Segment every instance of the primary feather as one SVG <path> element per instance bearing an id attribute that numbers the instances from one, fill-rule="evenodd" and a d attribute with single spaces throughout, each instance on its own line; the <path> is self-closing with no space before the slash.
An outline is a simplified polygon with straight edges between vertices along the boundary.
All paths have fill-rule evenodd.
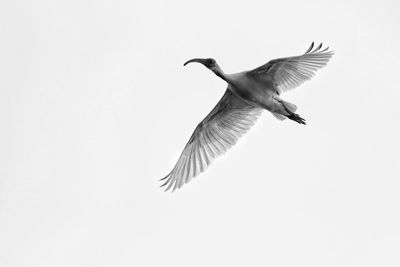
<path id="1" fill-rule="evenodd" d="M 227 89 L 221 99 L 210 113 L 199 123 L 185 147 L 175 166 L 169 174 L 161 180 L 165 180 L 163 186 L 167 186 L 166 190 L 179 188 L 208 167 L 211 163 L 213 159 L 222 154 L 232 147 L 243 134 L 247 132 L 261 114 L 263 109 L 247 103 L 235 95 Z"/>
<path id="2" fill-rule="evenodd" d="M 280 93 L 293 89 L 314 76 L 317 70 L 325 66 L 333 54 L 333 51 L 328 51 L 329 47 L 322 50 L 322 43 L 313 50 L 314 46 L 314 41 L 307 51 L 302 55 L 298 56 L 275 59 L 251 71 L 251 73 L 258 75 L 269 75 L 272 79 L 274 84 Z"/>

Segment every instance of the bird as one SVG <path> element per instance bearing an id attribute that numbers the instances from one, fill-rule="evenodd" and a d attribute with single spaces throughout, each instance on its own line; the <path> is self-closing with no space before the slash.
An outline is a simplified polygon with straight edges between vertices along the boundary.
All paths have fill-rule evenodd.
<path id="1" fill-rule="evenodd" d="M 211 111 L 196 127 L 174 167 L 164 178 L 160 179 L 164 183 L 160 186 L 165 187 L 165 191 L 172 189 L 172 192 L 180 188 L 206 169 L 214 159 L 227 151 L 254 125 L 264 110 L 268 110 L 275 117 L 280 120 L 290 119 L 297 123 L 305 125 L 305 119 L 296 113 L 297 106 L 282 99 L 281 94 L 297 87 L 314 76 L 317 70 L 327 65 L 335 51 L 329 51 L 329 47 L 322 49 L 322 42 L 316 47 L 313 41 L 304 54 L 271 60 L 265 64 L 252 70 L 231 74 L 224 73 L 214 58 L 195 58 L 185 62 L 184 67 L 190 63 L 200 63 L 209 69 L 228 84 L 223 96 Z"/>

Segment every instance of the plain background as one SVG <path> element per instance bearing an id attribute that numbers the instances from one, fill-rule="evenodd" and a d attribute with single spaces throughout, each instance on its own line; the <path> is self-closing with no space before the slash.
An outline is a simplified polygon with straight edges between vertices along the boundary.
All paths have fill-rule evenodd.
<path id="1" fill-rule="evenodd" d="M 399 77 L 400 39 L 399 1 L 193 1 L 3 1 L 0 7 L 0 266 L 319 266 L 400 266 L 400 141 Z M 299 106 L 298 113 L 308 121 L 307 127 L 289 121 L 279 121 L 266 112 L 254 128 L 230 151 L 220 158 L 202 175 L 172 194 L 163 192 L 158 180 L 169 172 L 198 122 L 209 112 L 223 94 L 226 84 L 201 65 L 181 66 L 185 61 L 194 57 L 214 57 L 226 73 L 252 69 L 274 58 L 302 54 L 313 41 L 322 41 L 336 52 L 326 68 L 320 70 L 315 78 L 282 97 Z"/>

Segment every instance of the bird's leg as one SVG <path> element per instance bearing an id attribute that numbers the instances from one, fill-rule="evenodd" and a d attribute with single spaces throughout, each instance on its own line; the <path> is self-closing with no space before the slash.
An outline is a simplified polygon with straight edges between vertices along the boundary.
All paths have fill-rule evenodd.
<path id="1" fill-rule="evenodd" d="M 300 124 L 302 124 L 306 125 L 305 120 L 297 114 L 293 112 L 296 110 L 292 111 L 286 106 L 284 101 L 280 99 L 275 98 L 282 106 L 284 109 L 288 114 L 289 115 L 284 115 L 291 120 L 292 120 Z M 292 103 L 291 105 L 293 105 L 295 107 Z"/>
<path id="2" fill-rule="evenodd" d="M 290 119 L 297 122 L 297 123 L 306 125 L 305 120 L 306 119 L 304 119 L 297 114 L 295 113 L 291 113 L 291 114 L 287 116 Z"/>

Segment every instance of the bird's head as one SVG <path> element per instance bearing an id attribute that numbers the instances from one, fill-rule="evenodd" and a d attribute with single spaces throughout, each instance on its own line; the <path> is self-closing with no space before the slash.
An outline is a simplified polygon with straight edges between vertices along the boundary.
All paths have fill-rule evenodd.
<path id="1" fill-rule="evenodd" d="M 195 62 L 203 64 L 206 67 L 212 71 L 218 76 L 224 80 L 226 81 L 226 76 L 219 66 L 218 65 L 215 59 L 211 58 L 205 58 L 207 59 L 199 58 L 194 58 L 184 63 L 184 66 L 188 65 L 187 64 Z"/>
<path id="2" fill-rule="evenodd" d="M 211 70 L 215 70 L 215 69 L 219 68 L 217 62 L 216 64 L 216 60 L 212 58 L 205 58 L 207 59 L 199 58 L 195 58 L 190 60 L 185 63 L 184 64 L 185 67 L 187 64 L 195 62 L 203 64 L 206 67 Z"/>

